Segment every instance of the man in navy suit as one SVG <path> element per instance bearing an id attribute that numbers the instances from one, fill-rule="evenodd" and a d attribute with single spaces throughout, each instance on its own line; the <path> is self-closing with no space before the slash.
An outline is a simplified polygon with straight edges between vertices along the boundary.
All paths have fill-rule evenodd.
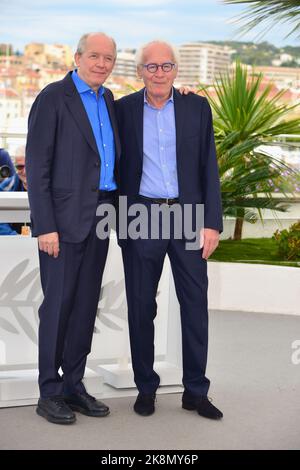
<path id="1" fill-rule="evenodd" d="M 88 354 L 90 350 L 102 279 L 108 248 L 109 239 L 99 239 L 96 234 L 96 226 L 100 218 L 96 216 L 97 205 L 104 203 L 114 203 L 118 179 L 118 163 L 120 148 L 112 94 L 103 84 L 112 71 L 116 57 L 116 45 L 113 39 L 102 33 L 88 33 L 80 39 L 75 57 L 77 68 L 62 80 L 47 86 L 37 97 L 30 112 L 26 153 L 26 165 L 33 236 L 38 237 L 41 280 L 44 298 L 39 310 L 40 321 L 39 332 L 39 377 L 40 397 L 36 412 L 51 422 L 64 424 L 73 423 L 76 418 L 74 410 L 90 416 L 106 416 L 109 412 L 108 407 L 88 394 L 82 381 Z M 61 367 L 63 376 L 58 373 Z"/>
<path id="2" fill-rule="evenodd" d="M 126 196 L 129 204 L 141 203 L 150 211 L 154 204 L 165 204 L 171 209 L 173 204 L 189 205 L 193 211 L 198 203 L 204 205 L 203 247 L 198 244 L 196 250 L 187 250 L 185 237 L 174 237 L 176 221 L 171 228 L 171 236 L 163 238 L 161 225 L 159 239 L 132 236 L 120 240 L 124 262 L 132 361 L 135 382 L 139 393 L 133 409 L 140 415 L 147 416 L 155 411 L 155 395 L 161 379 L 153 369 L 154 357 L 154 320 L 156 313 L 156 293 L 166 253 L 169 256 L 181 311 L 183 358 L 183 377 L 184 393 L 182 399 L 182 407 L 189 410 L 197 410 L 200 415 L 213 419 L 219 419 L 224 415 L 211 402 L 207 396 L 210 382 L 205 375 L 208 343 L 207 278 L 207 259 L 217 247 L 222 226 L 222 214 L 219 177 L 214 141 L 211 110 L 207 100 L 194 94 L 180 95 L 172 86 L 177 74 L 178 64 L 174 48 L 167 43 L 155 41 L 143 47 L 137 54 L 137 73 L 144 80 L 145 88 L 116 102 L 117 114 L 121 144 L 120 175 L 120 194 Z"/>

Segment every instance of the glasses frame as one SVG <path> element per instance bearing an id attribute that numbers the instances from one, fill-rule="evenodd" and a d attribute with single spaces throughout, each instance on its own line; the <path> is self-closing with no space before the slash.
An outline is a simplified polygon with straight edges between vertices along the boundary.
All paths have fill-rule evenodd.
<path id="1" fill-rule="evenodd" d="M 177 65 L 178 64 L 170 62 L 166 62 L 162 64 L 151 63 L 147 64 L 141 64 L 143 68 L 146 68 L 148 72 L 153 74 L 157 72 L 160 67 L 164 73 L 168 73 L 175 69 Z M 164 70 L 165 65 L 166 66 L 171 66 L 170 70 Z M 150 69 L 149 71 L 149 67 L 154 67 L 155 65 L 155 70 L 151 71 Z"/>

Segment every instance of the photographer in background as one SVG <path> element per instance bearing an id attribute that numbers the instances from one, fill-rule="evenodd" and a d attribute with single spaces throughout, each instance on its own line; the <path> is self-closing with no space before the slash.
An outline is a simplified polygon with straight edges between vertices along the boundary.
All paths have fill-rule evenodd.
<path id="1" fill-rule="evenodd" d="M 15 168 L 10 174 L 10 176 L 0 180 L 0 192 L 5 191 L 27 191 L 27 184 L 25 164 L 25 147 L 26 146 L 22 145 L 17 148 L 15 155 Z M 23 223 L 0 223 L 0 235 L 14 235 L 21 234 Z M 9 164 L 1 165 L 3 175 L 5 175 Z M 4 151 L 7 155 L 10 158 L 7 152 Z M 1 161 L 2 164 L 2 158 Z"/>
<path id="2" fill-rule="evenodd" d="M 1 148 L 0 149 L 0 184 L 1 184 L 3 180 L 16 174 L 15 170 L 14 165 L 9 154 L 5 149 Z"/>

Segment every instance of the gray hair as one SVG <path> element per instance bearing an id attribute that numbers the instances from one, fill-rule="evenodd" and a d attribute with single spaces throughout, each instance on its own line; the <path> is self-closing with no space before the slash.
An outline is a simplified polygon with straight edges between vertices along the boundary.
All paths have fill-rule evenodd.
<path id="1" fill-rule="evenodd" d="M 135 58 L 135 62 L 137 67 L 142 64 L 143 64 L 144 55 L 145 51 L 150 45 L 159 44 L 167 46 L 171 51 L 173 58 L 174 61 L 177 65 L 179 62 L 179 53 L 176 47 L 173 45 L 165 41 L 161 40 L 154 40 L 152 41 L 147 43 L 143 45 L 137 50 Z"/>
<path id="2" fill-rule="evenodd" d="M 25 157 L 25 145 L 20 145 L 16 148 L 14 156 L 16 158 L 21 157 Z"/>
<path id="3" fill-rule="evenodd" d="M 91 36 L 96 35 L 101 35 L 112 41 L 114 49 L 114 54 L 116 58 L 117 52 L 117 46 L 115 41 L 113 38 L 102 32 L 89 32 L 91 33 L 87 33 L 81 36 L 78 43 L 76 53 L 81 55 L 85 50 L 86 46 L 87 39 Z"/>

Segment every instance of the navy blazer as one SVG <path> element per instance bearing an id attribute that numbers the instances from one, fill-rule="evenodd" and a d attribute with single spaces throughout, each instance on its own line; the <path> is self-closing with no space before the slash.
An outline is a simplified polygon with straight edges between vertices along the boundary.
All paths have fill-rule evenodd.
<path id="1" fill-rule="evenodd" d="M 92 129 L 82 101 L 69 72 L 63 80 L 51 84 L 41 91 L 37 97 L 31 109 L 29 117 L 26 153 L 26 167 L 33 236 L 53 232 L 58 232 L 61 241 L 72 242 L 81 242 L 87 237 L 93 222 L 97 206 L 101 164 L 98 150 Z M 115 173 L 117 184 L 119 180 L 118 170 L 120 153 L 120 145 L 113 101 L 113 95 L 109 89 L 105 89 L 104 97 L 107 106 L 114 135 L 116 154 Z"/>
<path id="2" fill-rule="evenodd" d="M 182 95 L 174 88 L 174 104 L 175 110 L 177 167 L 179 191 L 179 203 L 184 204 L 193 204 L 200 203 L 204 204 L 204 226 L 222 232 L 223 228 L 220 184 L 214 139 L 211 108 L 206 98 L 194 94 Z M 137 197 L 139 193 L 143 164 L 143 124 L 144 88 L 138 92 L 126 96 L 115 102 L 117 113 L 121 146 L 120 173 L 120 194 L 128 196 L 129 202 Z"/>

